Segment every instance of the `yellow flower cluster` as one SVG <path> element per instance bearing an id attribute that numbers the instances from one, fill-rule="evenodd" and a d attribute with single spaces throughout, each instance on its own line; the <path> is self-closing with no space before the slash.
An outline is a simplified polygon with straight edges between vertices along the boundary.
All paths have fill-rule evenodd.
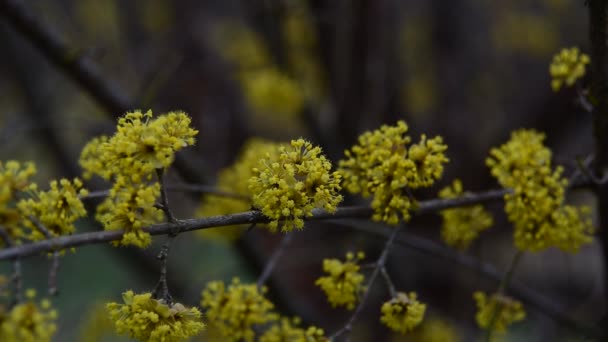
<path id="1" fill-rule="evenodd" d="M 418 143 L 410 145 L 412 139 L 407 135 L 408 127 L 404 121 L 398 121 L 395 126 L 383 125 L 380 129 L 362 134 L 358 140 L 358 144 L 345 152 L 346 159 L 341 161 L 339 170 L 343 175 L 345 188 L 352 193 L 361 193 L 365 198 L 373 194 L 372 207 L 374 211 L 373 220 L 396 224 L 400 221 L 400 216 L 405 220 L 410 219 L 410 212 L 414 207 L 414 203 L 409 194 L 410 189 L 414 189 L 431 186 L 443 174 L 443 165 L 449 161 L 444 152 L 448 149 L 440 136 L 430 139 L 423 135 Z"/>
<path id="2" fill-rule="evenodd" d="M 564 84 L 569 87 L 575 83 L 577 79 L 582 78 L 585 74 L 586 65 L 590 63 L 590 59 L 588 55 L 581 53 L 577 47 L 573 47 L 569 49 L 565 48 L 554 56 L 549 68 L 549 71 L 552 78 L 551 86 L 554 91 L 558 91 Z"/>
<path id="3" fill-rule="evenodd" d="M 40 222 L 48 231 L 53 236 L 67 235 L 73 233 L 75 229 L 74 223 L 78 218 L 85 217 L 87 213 L 85 208 L 79 197 L 87 194 L 89 192 L 82 188 L 83 184 L 77 177 L 71 182 L 66 179 L 62 179 L 58 182 L 52 180 L 49 191 L 39 191 L 36 185 L 32 184 L 29 189 L 33 198 L 21 199 L 17 205 L 19 209 L 24 217 L 32 216 Z M 48 238 L 45 233 L 36 228 L 36 224 L 28 219 L 24 219 L 23 224 L 32 231 L 27 237 L 34 241 Z"/>
<path id="4" fill-rule="evenodd" d="M 384 303 L 381 308 L 381 322 L 391 329 L 398 332 L 405 334 L 420 324 L 423 320 L 426 309 L 426 304 L 423 304 L 418 301 L 416 293 L 412 292 L 408 294 L 402 292 L 398 292 L 396 297 Z"/>
<path id="5" fill-rule="evenodd" d="M 264 333 L 259 340 L 261 342 L 282 342 L 286 341 L 293 342 L 327 342 L 330 340 L 325 335 L 322 329 L 312 326 L 306 329 L 299 327 L 301 321 L 297 318 L 291 319 L 283 318 L 278 323 L 273 325 L 267 330 Z"/>
<path id="6" fill-rule="evenodd" d="M 106 230 L 126 229 L 127 233 L 123 237 L 121 244 L 145 247 L 151 242 L 150 234 L 140 231 L 142 227 L 162 220 L 162 212 L 154 206 L 160 193 L 159 185 L 155 183 L 148 185 L 156 170 L 167 168 L 173 162 L 176 152 L 186 146 L 194 144 L 197 131 L 190 127 L 191 120 L 184 112 L 170 112 L 153 119 L 151 110 L 145 113 L 133 111 L 118 120 L 117 131 L 113 136 L 95 138 L 86 145 L 81 154 L 80 163 L 85 171 L 84 176 L 89 177 L 94 174 L 114 182 L 111 193 L 98 208 L 97 218 L 104 224 Z"/>
<path id="7" fill-rule="evenodd" d="M 294 117 L 298 115 L 302 109 L 304 104 L 299 86 L 294 80 L 284 73 L 275 68 L 270 67 L 259 70 L 243 73 L 241 77 L 244 91 L 248 103 L 251 108 L 258 113 L 271 113 Z"/>
<path id="8" fill-rule="evenodd" d="M 112 137 L 100 137 L 94 139 L 86 145 L 81 154 L 80 163 L 87 175 L 97 174 L 105 179 L 115 179 L 126 178 L 128 183 L 138 183 L 145 179 L 149 179 L 156 169 L 166 168 L 172 163 L 176 152 L 184 147 L 195 144 L 195 135 L 199 132 L 190 127 L 191 120 L 184 112 L 170 112 L 152 119 L 152 112 L 133 111 L 126 114 L 118 120 L 117 131 Z"/>
<path id="9" fill-rule="evenodd" d="M 22 163 L 12 160 L 10 160 L 4 163 L 0 161 L 0 221 L 6 232 L 12 240 L 17 241 L 24 237 L 24 232 L 21 226 L 21 214 L 15 206 L 15 201 L 17 193 L 21 192 L 29 188 L 30 184 L 30 179 L 36 172 L 36 167 L 32 162 Z M 5 242 L 0 239 L 0 246 Z"/>
<path id="10" fill-rule="evenodd" d="M 476 316 L 476 320 L 479 326 L 484 329 L 488 329 L 491 323 L 493 326 L 493 330 L 499 332 L 506 332 L 507 327 L 513 323 L 524 319 L 526 315 L 521 302 L 500 294 L 494 294 L 489 298 L 484 292 L 476 291 L 473 295 L 473 297 L 476 302 L 478 310 Z"/>
<path id="11" fill-rule="evenodd" d="M 366 257 L 363 252 L 358 252 L 356 257 L 352 252 L 347 253 L 345 262 L 335 259 L 327 259 L 323 260 L 323 270 L 330 275 L 321 277 L 314 284 L 318 286 L 326 293 L 328 300 L 332 307 L 341 306 L 346 306 L 347 310 L 352 310 L 357 302 L 359 295 L 363 288 L 364 275 L 360 273 L 360 267 L 357 263 Z"/>
<path id="12" fill-rule="evenodd" d="M 116 337 L 114 330 L 114 323 L 111 321 L 106 308 L 106 304 L 100 303 L 93 304 L 87 311 L 82 322 L 79 327 L 79 341 L 84 342 L 98 342 L 110 337 Z"/>
<path id="13" fill-rule="evenodd" d="M 393 341 L 396 342 L 414 342 L 418 341 L 429 342 L 459 342 L 463 340 L 456 326 L 448 321 L 437 317 L 431 317 L 429 318 L 425 318 L 421 325 L 409 334 L 406 336 L 400 336 Z"/>
<path id="14" fill-rule="evenodd" d="M 486 163 L 490 168 L 492 174 L 503 187 L 512 189 L 512 193 L 505 195 L 505 210 L 509 219 L 515 226 L 514 240 L 518 249 L 528 251 L 538 251 L 554 246 L 566 251 L 573 252 L 577 251 L 581 245 L 591 242 L 593 229 L 588 207 L 576 207 L 564 204 L 565 189 L 568 181 L 560 176 L 564 170 L 560 167 L 553 169 L 551 165 L 551 151 L 543 145 L 544 135 L 533 130 L 519 130 L 511 134 L 510 140 L 498 148 L 492 149 Z"/>
<path id="15" fill-rule="evenodd" d="M 143 183 L 125 187 L 115 186 L 111 189 L 108 197 L 98 206 L 96 218 L 98 221 L 103 223 L 106 230 L 126 230 L 121 241 L 113 244 L 133 245 L 143 248 L 148 246 L 151 242 L 151 237 L 149 233 L 143 231 L 142 228 L 151 224 L 162 221 L 163 215 L 163 211 L 155 207 L 156 200 L 160 195 L 160 186 L 157 182 L 150 185 Z"/>
<path id="16" fill-rule="evenodd" d="M 442 210 L 440 213 L 443 219 L 441 234 L 442 239 L 449 245 L 463 250 L 468 248 L 471 242 L 476 239 L 479 233 L 489 228 L 493 223 L 493 217 L 481 204 L 472 206 L 462 207 Z M 468 195 L 463 190 L 462 183 L 459 179 L 455 179 L 451 185 L 443 189 L 439 193 L 439 197 L 445 199 L 450 199 Z"/>
<path id="17" fill-rule="evenodd" d="M 224 192 L 244 196 L 244 198 L 237 198 L 222 196 L 216 196 L 212 194 L 206 194 L 203 202 L 197 212 L 197 215 L 204 217 L 242 212 L 251 209 L 253 195 L 248 187 L 248 181 L 253 175 L 253 168 L 257 165 L 259 160 L 263 158 L 268 154 L 274 159 L 278 159 L 279 151 L 281 144 L 264 140 L 263 139 L 253 138 L 245 144 L 240 155 L 232 165 L 219 173 L 217 184 L 217 189 Z M 200 230 L 198 234 L 208 238 L 216 238 L 230 241 L 238 238 L 243 230 L 243 225 L 239 225 L 231 228 L 224 227 L 217 229 L 208 229 Z"/>
<path id="18" fill-rule="evenodd" d="M 289 73 L 296 80 L 307 103 L 313 105 L 319 105 L 323 100 L 325 89 L 322 66 L 320 65 L 317 36 L 315 25 L 315 19 L 309 8 L 309 5 L 306 0 L 297 0 L 291 2 L 286 6 L 281 25 L 284 41 L 287 63 L 289 67 Z"/>
<path id="19" fill-rule="evenodd" d="M 255 325 L 272 322 L 277 320 L 278 316 L 272 312 L 273 304 L 264 297 L 265 288 L 260 289 L 254 284 L 242 284 L 236 277 L 230 285 L 226 286 L 223 281 L 215 281 L 209 283 L 202 293 L 201 307 L 206 310 L 206 316 L 210 325 L 219 330 L 226 340 L 233 341 L 253 341 L 255 337 L 256 333 L 254 329 Z"/>
<path id="20" fill-rule="evenodd" d="M 119 334 L 127 334 L 132 338 L 141 341 L 175 342 L 185 340 L 200 333 L 205 326 L 201 321 L 201 312 L 195 308 L 187 308 L 179 303 L 168 304 L 163 300 L 153 299 L 151 293 L 136 294 L 132 291 L 128 291 L 123 294 L 124 304 L 114 303 L 108 303 L 106 307 L 109 313 L 110 318 L 114 323 L 116 330 Z"/>
<path id="21" fill-rule="evenodd" d="M 241 24 L 233 23 L 228 23 L 220 26 L 216 36 L 216 44 L 221 54 L 228 60 L 236 66 L 237 78 L 240 83 L 249 107 L 259 116 L 283 116 L 292 118 L 299 114 L 302 109 L 304 102 L 300 85 L 289 75 L 273 65 L 266 46 L 261 38 L 252 30 Z"/>
<path id="22" fill-rule="evenodd" d="M 339 193 L 341 175 L 337 172 L 330 173 L 331 163 L 321 153 L 321 149 L 302 139 L 292 140 L 290 146 L 281 146 L 279 150 L 278 159 L 268 152 L 264 158 L 260 160 L 257 167 L 253 169 L 254 176 L 249 179 L 249 188 L 253 196 L 253 205 L 271 220 L 269 227 L 271 231 L 276 231 L 281 221 L 281 231 L 287 232 L 295 229 L 302 229 L 304 225 L 303 218 L 312 216 L 312 211 L 316 208 L 323 209 L 329 212 L 335 212 L 338 204 L 342 201 L 342 197 Z"/>
<path id="23" fill-rule="evenodd" d="M 39 305 L 33 301 L 36 295 L 35 291 L 30 289 L 26 291 L 27 301 L 15 305 L 11 310 L 6 311 L 0 306 L 0 341 L 7 342 L 50 342 L 57 328 L 55 322 L 57 318 L 57 312 L 51 308 L 51 303 L 47 300 L 42 300 Z"/>

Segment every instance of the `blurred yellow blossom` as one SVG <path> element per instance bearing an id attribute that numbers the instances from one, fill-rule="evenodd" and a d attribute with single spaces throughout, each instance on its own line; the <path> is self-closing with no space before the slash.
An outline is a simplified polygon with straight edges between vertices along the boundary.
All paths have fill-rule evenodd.
<path id="1" fill-rule="evenodd" d="M 554 91 L 558 91 L 564 84 L 569 87 L 573 85 L 577 80 L 585 75 L 586 69 L 586 65 L 590 63 L 589 56 L 583 53 L 582 54 L 576 46 L 571 48 L 564 48 L 559 53 L 554 56 L 549 68 L 549 71 L 552 78 L 551 86 Z"/>
<path id="2" fill-rule="evenodd" d="M 254 175 L 253 168 L 257 165 L 259 160 L 265 157 L 267 153 L 271 155 L 271 159 L 278 159 L 280 143 L 273 142 L 258 138 L 253 138 L 245 143 L 239 156 L 232 165 L 220 171 L 216 186 L 218 190 L 231 194 L 243 196 L 243 198 L 239 198 L 224 196 L 219 196 L 212 194 L 205 194 L 203 202 L 197 211 L 198 216 L 206 217 L 218 215 L 222 215 L 246 211 L 251 209 L 253 196 L 248 187 L 248 180 Z M 207 238 L 232 241 L 240 236 L 246 225 L 238 225 L 240 226 L 225 227 L 214 229 L 206 229 L 198 231 L 199 236 Z"/>
<path id="3" fill-rule="evenodd" d="M 326 293 L 329 302 L 333 307 L 340 306 L 345 306 L 349 310 L 353 310 L 358 300 L 359 295 L 363 288 L 364 275 L 360 273 L 360 267 L 357 263 L 364 258 L 364 252 L 358 252 L 356 256 L 350 252 L 346 254 L 346 260 L 343 262 L 337 259 L 327 259 L 323 260 L 323 270 L 330 275 L 320 277 L 314 284 L 318 286 Z"/>
<path id="4" fill-rule="evenodd" d="M 21 224 L 22 220 L 21 214 L 16 206 L 17 195 L 21 192 L 25 191 L 30 188 L 31 184 L 30 178 L 35 175 L 36 171 L 35 163 L 29 162 L 22 163 L 14 160 L 10 160 L 5 162 L 0 161 L 0 223 L 8 236 L 13 242 L 17 242 L 26 235 Z M 0 238 L 0 246 L 6 244 L 4 240 Z"/>
<path id="5" fill-rule="evenodd" d="M 65 179 L 51 181 L 49 191 L 39 191 L 36 185 L 32 184 L 29 190 L 31 197 L 20 200 L 17 205 L 23 216 L 27 218 L 31 216 L 44 226 L 52 236 L 66 235 L 75 232 L 74 222 L 78 219 L 87 215 L 86 209 L 78 196 L 85 196 L 88 192 L 83 187 L 82 183 L 77 177 L 72 181 Z M 46 232 L 40 231 L 36 224 L 29 219 L 23 219 L 23 224 L 31 231 L 27 238 L 33 240 L 42 240 L 47 238 Z"/>
<path id="6" fill-rule="evenodd" d="M 384 303 L 381 308 L 381 322 L 391 329 L 401 333 L 406 334 L 422 322 L 426 309 L 426 304 L 423 304 L 418 301 L 416 293 L 412 292 L 408 294 L 402 292 L 398 292 L 396 297 Z"/>
<path id="7" fill-rule="evenodd" d="M 472 241 L 476 239 L 479 233 L 489 228 L 493 223 L 492 215 L 481 205 L 468 206 L 442 210 L 440 213 L 443 219 L 441 233 L 442 239 L 449 245 L 463 250 L 467 248 Z M 445 199 L 451 199 L 466 196 L 467 192 L 463 192 L 462 182 L 457 178 L 451 185 L 443 189 L 439 193 L 439 197 Z"/>
<path id="8" fill-rule="evenodd" d="M 3 307 L 0 307 L 0 341 L 7 342 L 50 342 L 57 329 L 55 322 L 57 318 L 57 312 L 51 308 L 51 303 L 47 300 L 42 300 L 39 305 L 34 301 L 36 294 L 34 290 L 31 289 L 26 291 L 27 300 L 14 306 L 10 310 L 6 311 Z"/>
<path id="9" fill-rule="evenodd" d="M 478 291 L 473 294 L 478 310 L 476 316 L 476 320 L 479 326 L 484 329 L 488 329 L 492 323 L 493 324 L 492 329 L 498 332 L 506 332 L 507 327 L 515 322 L 523 320 L 526 315 L 522 304 L 518 301 L 501 294 L 494 294 L 489 298 L 485 293 Z"/>
<path id="10" fill-rule="evenodd" d="M 264 297 L 265 288 L 259 288 L 254 284 L 243 284 L 236 278 L 227 286 L 221 281 L 216 281 L 208 283 L 202 294 L 201 307 L 206 310 L 206 317 L 210 326 L 212 326 L 220 331 L 227 341 L 254 341 L 256 334 L 254 328 L 255 325 L 272 322 L 278 320 L 278 315 L 272 312 L 273 304 Z"/>
<path id="11" fill-rule="evenodd" d="M 282 342 L 286 341 L 293 342 L 323 342 L 330 341 L 325 336 L 324 332 L 322 329 L 312 326 L 308 328 L 300 328 L 300 320 L 297 318 L 292 319 L 286 318 L 281 318 L 280 321 L 274 324 L 262 334 L 259 340 L 261 342 Z"/>
<path id="12" fill-rule="evenodd" d="M 509 220 L 514 224 L 515 230 L 514 238 L 516 247 L 526 251 L 538 251 L 554 246 L 569 252 L 575 252 L 583 245 L 591 242 L 594 229 L 589 215 L 591 210 L 586 206 L 576 207 L 564 204 L 565 191 L 568 181 L 560 175 L 563 171 L 562 167 L 551 168 L 551 151 L 543 145 L 544 135 L 533 130 L 519 130 L 512 133 L 510 140 L 498 148 L 492 149 L 485 163 L 491 168 L 491 173 L 503 187 L 513 190 L 504 196 L 506 212 Z"/>

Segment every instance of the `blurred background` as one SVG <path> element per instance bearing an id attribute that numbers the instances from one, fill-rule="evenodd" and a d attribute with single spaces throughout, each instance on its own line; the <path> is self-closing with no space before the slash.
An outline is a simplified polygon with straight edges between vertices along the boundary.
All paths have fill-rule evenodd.
<path id="1" fill-rule="evenodd" d="M 458 176 L 469 191 L 497 188 L 484 162 L 490 148 L 507 141 L 511 130 L 524 127 L 545 131 L 557 163 L 564 165 L 569 175 L 579 159 L 592 151 L 591 117 L 577 102 L 577 90 L 570 88 L 552 93 L 548 68 L 553 55 L 563 47 L 577 46 L 588 52 L 587 15 L 582 0 L 455 1 L 426 0 L 261 0 L 257 1 L 169 0 L 126 1 L 108 0 L 23 1 L 23 5 L 36 21 L 65 43 L 65 65 L 77 60 L 96 65 L 100 76 L 122 100 L 113 103 L 96 96 L 65 67 L 57 68 L 2 13 L 0 28 L 0 159 L 34 160 L 37 164 L 40 185 L 58 177 L 73 177 L 82 174 L 77 162 L 82 147 L 93 136 L 112 133 L 117 117 L 129 109 L 151 109 L 156 115 L 173 109 L 187 112 L 200 132 L 196 146 L 184 151 L 170 175 L 172 181 L 214 185 L 219 171 L 233 163 L 247 139 L 259 137 L 281 142 L 302 136 L 321 146 L 330 159 L 337 162 L 363 131 L 405 119 L 415 140 L 422 133 L 444 136 L 450 160 L 441 184 L 419 194 L 420 199 L 435 198 L 437 191 Z M 365 250 L 370 262 L 376 259 L 384 243 L 385 226 L 361 221 L 309 222 L 282 257 L 269 283 L 269 295 L 283 315 L 300 316 L 306 324 L 316 324 L 332 334 L 351 316 L 347 310 L 331 308 L 313 281 L 321 275 L 322 258 L 342 258 L 348 250 Z M 118 299 L 124 290 L 151 291 L 158 277 L 157 250 L 162 238 L 145 251 L 101 245 L 82 247 L 62 258 L 58 281 L 60 293 L 53 301 L 60 313 L 57 341 L 82 341 L 81 331 L 96 331 L 107 341 L 118 340 L 104 326 L 95 304 Z M 447 253 L 451 260 L 401 242 L 393 252 L 387 265 L 399 291 L 418 291 L 420 299 L 428 304 L 427 321 L 451 328 L 464 342 L 482 336 L 474 321 L 475 307 L 471 294 L 476 290 L 494 291 L 498 285 L 476 267 L 466 267 L 452 259 L 463 257 L 439 241 L 440 216 L 428 215 L 413 219 L 407 232 Z M 229 239 L 220 234 L 194 234 L 177 238 L 170 258 L 169 283 L 174 299 L 196 306 L 206 281 L 236 277 L 254 282 L 281 237 L 256 229 Z M 603 297 L 601 254 L 596 242 L 573 256 L 554 250 L 524 256 L 514 279 L 546 298 L 553 307 L 579 321 L 592 324 L 600 319 Z M 465 253 L 504 272 L 513 256 L 512 230 L 501 212 L 501 202 L 489 205 L 497 223 Z M 527 319 L 513 326 L 505 341 L 582 341 L 585 335 L 529 305 Z M 389 294 L 378 281 L 352 335 L 352 340 L 430 341 L 430 337 L 394 337 L 379 322 L 379 307 Z M 25 286 L 45 292 L 49 260 L 41 257 L 24 260 Z M 203 198 L 199 195 L 170 193 L 178 218 L 200 217 Z M 581 191 L 571 194 L 572 202 L 594 205 L 592 194 Z M 95 222 L 80 223 L 81 232 L 100 229 Z M 96 180 L 87 184 L 91 190 L 107 189 L 108 185 Z M 360 199 L 347 197 L 346 205 L 366 203 Z"/>

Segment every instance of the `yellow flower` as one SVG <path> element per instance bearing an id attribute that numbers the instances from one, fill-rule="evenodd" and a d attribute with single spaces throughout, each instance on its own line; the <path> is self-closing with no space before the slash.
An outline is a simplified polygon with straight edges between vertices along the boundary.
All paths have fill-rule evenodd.
<path id="1" fill-rule="evenodd" d="M 95 303 L 97 304 L 90 305 L 84 319 L 80 325 L 79 330 L 80 332 L 79 341 L 88 342 L 96 342 L 103 341 L 105 337 L 115 337 L 114 330 L 114 324 L 111 320 L 107 312 L 106 305 L 101 303 Z"/>
<path id="2" fill-rule="evenodd" d="M 117 131 L 112 137 L 102 137 L 94 139 L 86 145 L 81 154 L 80 163 L 85 170 L 85 177 L 96 174 L 108 180 L 123 177 L 134 183 L 150 178 L 155 169 L 166 168 L 173 162 L 175 153 L 184 147 L 195 144 L 195 136 L 198 132 L 190 127 L 191 120 L 184 112 L 170 112 L 153 119 L 151 110 L 145 113 L 134 111 L 126 114 L 118 120 Z"/>
<path id="3" fill-rule="evenodd" d="M 293 342 L 324 342 L 329 341 L 325 336 L 324 331 L 316 327 L 312 326 L 307 329 L 299 327 L 301 321 L 297 318 L 291 319 L 285 318 L 281 318 L 280 322 L 273 324 L 259 339 L 260 342 L 282 342 L 286 341 Z"/>
<path id="4" fill-rule="evenodd" d="M 437 317 L 432 317 L 428 318 L 425 318 L 421 325 L 405 337 L 403 336 L 398 336 L 392 341 L 397 342 L 414 342 L 418 341 L 427 342 L 460 342 L 462 339 L 456 326 L 445 320 Z"/>
<path id="5" fill-rule="evenodd" d="M 117 182 L 110 191 L 109 196 L 98 206 L 97 211 L 96 219 L 104 224 L 104 230 L 126 230 L 119 244 L 126 245 L 133 245 L 143 248 L 148 246 L 151 242 L 151 237 L 149 233 L 143 231 L 142 228 L 163 221 L 163 211 L 155 207 L 156 201 L 160 194 L 160 186 L 157 182 L 150 185 L 144 183 L 127 186 Z"/>
<path id="6" fill-rule="evenodd" d="M 420 324 L 423 320 L 426 309 L 426 304 L 423 304 L 418 301 L 416 293 L 412 292 L 408 294 L 402 292 L 398 292 L 396 297 L 384 303 L 381 308 L 382 315 L 380 319 L 386 326 L 395 331 L 405 334 Z"/>
<path id="7" fill-rule="evenodd" d="M 216 186 L 218 190 L 233 194 L 245 196 L 242 198 L 236 198 L 206 194 L 203 201 L 196 214 L 203 217 L 236 213 L 251 210 L 253 195 L 248 187 L 248 181 L 254 175 L 253 168 L 257 165 L 259 160 L 265 157 L 267 153 L 270 154 L 272 159 L 278 159 L 279 148 L 282 144 L 272 142 L 257 138 L 253 138 L 245 144 L 240 155 L 232 166 L 222 170 L 219 174 Z M 239 237 L 244 228 L 244 225 L 229 227 L 224 227 L 216 229 L 208 229 L 200 230 L 198 234 L 204 237 L 232 241 Z"/>
<path id="8" fill-rule="evenodd" d="M 23 199 L 16 204 L 24 217 L 32 216 L 38 220 L 49 232 L 53 236 L 72 234 L 75 230 L 74 222 L 79 218 L 86 216 L 87 212 L 79 197 L 87 194 L 86 190 L 82 188 L 83 184 L 77 177 L 71 182 L 66 179 L 61 179 L 59 182 L 54 180 L 50 184 L 50 189 L 47 191 L 38 191 L 37 187 L 33 184 L 29 187 L 33 198 Z M 37 228 L 35 224 L 28 219 L 24 219 L 23 224 L 32 231 L 27 237 L 32 240 L 42 240 L 48 238 L 45 234 Z"/>
<path id="9" fill-rule="evenodd" d="M 30 179 L 36 172 L 36 166 L 31 162 L 21 163 L 14 160 L 10 160 L 4 163 L 0 162 L 0 204 L 5 204 L 14 199 L 17 192 L 25 190 L 30 184 Z"/>
<path id="10" fill-rule="evenodd" d="M 474 239 L 476 239 L 479 233 L 489 228 L 493 223 L 492 215 L 480 205 L 469 206 L 443 210 L 440 213 L 443 219 L 441 234 L 442 239 L 449 245 L 463 250 L 467 248 Z M 439 197 L 445 199 L 451 199 L 468 195 L 463 190 L 461 181 L 457 178 L 451 185 L 443 189 L 439 192 Z"/>
<path id="11" fill-rule="evenodd" d="M 15 202 L 18 193 L 27 190 L 31 185 L 30 179 L 36 172 L 36 168 L 34 164 L 30 162 L 22 163 L 12 160 L 3 163 L 0 160 L 0 224 L 12 241 L 17 243 L 26 235 L 21 224 L 22 220 L 21 214 L 17 208 Z M 0 247 L 5 244 L 4 240 L 0 238 Z"/>
<path id="12" fill-rule="evenodd" d="M 361 193 L 363 197 L 374 196 L 371 205 L 374 210 L 373 219 L 377 221 L 383 221 L 393 225 L 398 223 L 401 217 L 405 220 L 409 220 L 411 210 L 415 208 L 415 203 L 409 194 L 409 190 L 430 186 L 443 174 L 443 165 L 449 161 L 444 153 L 447 148 L 440 136 L 429 139 L 424 134 L 418 143 L 410 145 L 411 137 L 407 135 L 408 127 L 404 121 L 398 121 L 395 126 L 384 125 L 379 129 L 372 132 L 365 132 L 358 138 L 358 144 L 345 152 L 346 159 L 339 162 L 339 170 L 344 176 L 344 186 L 350 193 Z"/>
<path id="13" fill-rule="evenodd" d="M 195 308 L 187 308 L 179 303 L 168 304 L 163 300 L 153 299 L 151 293 L 136 294 L 132 291 L 128 291 L 123 294 L 124 304 L 110 303 L 106 305 L 110 318 L 114 323 L 117 333 L 122 334 L 127 334 L 132 338 L 141 341 L 175 342 L 185 340 L 200 333 L 205 326 L 201 321 L 201 312 Z"/>
<path id="14" fill-rule="evenodd" d="M 335 212 L 338 205 L 342 200 L 342 196 L 338 194 L 341 175 L 336 172 L 331 173 L 331 164 L 321 153 L 321 149 L 302 139 L 292 140 L 290 146 L 281 146 L 278 159 L 267 153 L 265 158 L 260 160 L 257 167 L 253 169 L 254 176 L 249 179 L 249 188 L 253 196 L 253 205 L 272 221 L 268 225 L 271 231 L 276 231 L 281 221 L 281 231 L 287 232 L 295 229 L 302 229 L 304 225 L 303 218 L 312 216 L 313 209 L 323 209 L 329 212 Z"/>
<path id="15" fill-rule="evenodd" d="M 330 275 L 321 277 L 314 284 L 318 286 L 326 293 L 328 300 L 332 307 L 341 306 L 345 306 L 349 310 L 353 310 L 357 301 L 360 293 L 363 289 L 363 284 L 364 276 L 360 272 L 360 267 L 357 262 L 364 258 L 364 252 L 358 252 L 356 256 L 350 252 L 346 254 L 346 261 L 343 262 L 337 259 L 327 259 L 323 260 L 323 270 Z"/>
<path id="16" fill-rule="evenodd" d="M 593 230 L 592 222 L 588 216 L 590 209 L 584 206 L 578 208 L 564 204 L 565 190 L 568 182 L 562 175 L 563 169 L 559 167 L 553 169 L 551 165 L 551 151 L 543 145 L 544 135 L 533 130 L 519 130 L 512 133 L 510 140 L 498 148 L 492 149 L 486 163 L 490 168 L 492 174 L 503 187 L 510 188 L 512 192 L 505 195 L 505 210 L 510 221 L 514 224 L 515 230 L 514 238 L 516 247 L 526 251 L 538 251 L 554 246 L 569 252 L 575 252 L 584 244 L 591 242 Z"/>
<path id="17" fill-rule="evenodd" d="M 304 104 L 304 100 L 298 83 L 287 75 L 273 67 L 263 68 L 245 72 L 241 74 L 244 94 L 251 109 L 260 114 L 277 114 L 284 115 L 288 117 L 296 117 L 301 111 Z"/>
<path id="18" fill-rule="evenodd" d="M 219 330 L 228 341 L 253 341 L 255 337 L 254 325 L 272 322 L 277 320 L 278 316 L 270 311 L 273 309 L 273 304 L 264 297 L 265 288 L 260 289 L 254 284 L 242 284 L 236 277 L 226 289 L 224 282 L 218 281 L 210 282 L 202 293 L 201 307 L 206 310 L 206 316 L 210 325 Z"/>
<path id="19" fill-rule="evenodd" d="M 42 300 L 39 305 L 34 302 L 35 295 L 35 291 L 31 289 L 25 292 L 28 298 L 25 302 L 15 305 L 10 311 L 5 311 L 0 306 L 0 341 L 7 342 L 50 342 L 57 328 L 55 322 L 57 318 L 57 312 L 51 308 L 51 303 L 47 300 Z"/>
<path id="20" fill-rule="evenodd" d="M 568 49 L 566 48 L 562 49 L 559 53 L 555 55 L 549 69 L 550 74 L 552 78 L 551 86 L 554 91 L 558 91 L 564 84 L 569 87 L 575 83 L 577 79 L 582 78 L 585 74 L 586 65 L 590 63 L 589 56 L 583 53 L 582 54 L 576 46 Z"/>
<path id="21" fill-rule="evenodd" d="M 473 294 L 478 310 L 476 316 L 476 320 L 479 326 L 484 329 L 488 329 L 491 323 L 493 324 L 493 330 L 499 332 L 506 332 L 507 327 L 513 323 L 524 319 L 526 315 L 522 304 L 518 301 L 501 294 L 493 294 L 489 299 L 485 293 L 477 291 Z"/>

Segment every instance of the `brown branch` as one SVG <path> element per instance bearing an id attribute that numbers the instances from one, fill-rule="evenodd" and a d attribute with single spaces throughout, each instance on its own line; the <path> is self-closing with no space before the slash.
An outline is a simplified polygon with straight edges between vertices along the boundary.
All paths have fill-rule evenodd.
<path id="1" fill-rule="evenodd" d="M 14 304 L 21 302 L 22 298 L 22 281 L 21 262 L 19 258 L 15 258 L 12 263 L 13 265 L 13 273 L 11 276 L 11 281 L 13 284 L 15 293 L 14 298 Z M 4 227 L 0 226 L 0 237 L 4 242 L 4 244 L 10 248 L 10 247 L 14 246 L 14 242 Z"/>
<path id="2" fill-rule="evenodd" d="M 101 231 L 75 234 L 70 236 L 64 236 L 0 250 L 0 260 L 7 260 L 55 250 L 120 240 L 125 231 L 119 230 L 112 231 Z M 265 223 L 269 221 L 260 211 L 248 211 L 234 214 L 215 216 L 205 218 L 181 220 L 174 223 L 162 223 L 143 228 L 144 231 L 152 235 L 167 235 L 175 231 L 184 232 L 209 228 L 242 224 Z M 493 190 L 485 192 L 454 199 L 436 199 L 419 202 L 419 206 L 415 214 L 424 214 L 444 209 L 469 205 L 501 199 L 509 190 Z M 313 216 L 306 219 L 310 221 L 343 218 L 360 218 L 369 219 L 373 212 L 371 208 L 366 206 L 341 207 L 334 214 L 319 210 L 315 210 Z"/>
<path id="3" fill-rule="evenodd" d="M 165 187 L 167 192 L 182 192 L 199 193 L 221 197 L 226 197 L 251 202 L 251 197 L 244 195 L 220 190 L 216 187 L 204 185 L 194 184 L 187 184 L 167 184 Z M 91 191 L 87 194 L 83 196 L 78 197 L 83 200 L 88 199 L 103 198 L 109 195 L 110 190 L 99 190 L 97 191 Z"/>
<path id="4" fill-rule="evenodd" d="M 451 263 L 478 273 L 499 284 L 504 278 L 504 274 L 491 265 L 481 261 L 476 258 L 456 251 L 431 240 L 417 236 L 413 234 L 405 232 L 401 232 L 397 239 L 396 243 L 401 246 L 417 251 L 424 254 L 443 259 Z M 512 280 L 506 287 L 507 292 L 520 299 L 527 305 L 549 317 L 557 323 L 561 325 L 595 338 L 602 336 L 600 329 L 594 325 L 572 319 L 566 314 L 567 310 L 563 310 L 556 304 L 554 300 L 547 298 L 531 289 L 517 280 Z M 344 220 L 336 222 L 366 233 L 381 236 L 387 238 L 390 234 L 392 228 L 385 227 L 379 224 L 375 224 L 372 226 L 360 224 L 361 222 L 353 220 Z"/>
<path id="5" fill-rule="evenodd" d="M 119 116 L 133 107 L 131 102 L 124 94 L 125 92 L 116 85 L 104 79 L 103 74 L 97 66 L 89 59 L 84 56 L 81 51 L 76 51 L 71 47 L 57 34 L 41 23 L 22 5 L 22 1 L 10 0 L 0 0 L 0 13 L 12 26 L 16 30 L 24 36 L 46 57 L 57 67 L 82 87 L 99 104 L 114 115 Z"/>
<path id="6" fill-rule="evenodd" d="M 399 231 L 402 230 L 403 226 L 397 226 L 399 227 L 394 227 L 376 263 L 376 265 L 367 283 L 365 291 L 355 310 L 348 320 L 345 325 L 329 337 L 329 340 L 332 341 L 345 333 L 349 333 L 351 331 L 356 320 L 361 313 L 365 304 L 366 304 L 368 298 L 376 279 L 385 267 L 388 256 L 392 248 Z"/>

